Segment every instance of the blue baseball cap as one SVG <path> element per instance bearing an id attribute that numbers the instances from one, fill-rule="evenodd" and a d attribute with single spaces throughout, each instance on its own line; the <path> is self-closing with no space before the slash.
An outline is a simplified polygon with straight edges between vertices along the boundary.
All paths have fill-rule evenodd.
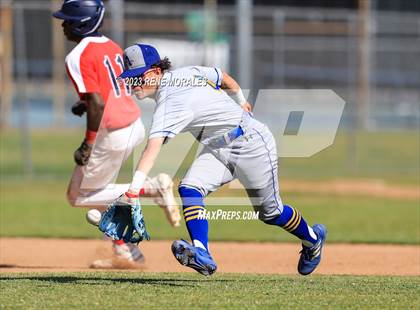
<path id="1" fill-rule="evenodd" d="M 125 69 L 123 73 L 118 77 L 122 78 L 141 76 L 145 71 L 149 70 L 152 66 L 158 63 L 161 59 L 159 54 L 157 50 L 152 46 L 144 44 L 135 44 L 125 49 L 124 54 L 124 61 Z"/>

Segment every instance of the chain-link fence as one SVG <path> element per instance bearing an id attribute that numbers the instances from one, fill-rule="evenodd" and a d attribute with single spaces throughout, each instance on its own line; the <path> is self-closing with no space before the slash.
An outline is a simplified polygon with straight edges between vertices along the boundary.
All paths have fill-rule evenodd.
<path id="1" fill-rule="evenodd" d="M 420 13 L 371 12 L 367 14 L 353 10 L 338 10 L 309 8 L 303 9 L 284 7 L 262 7 L 254 6 L 252 10 L 253 19 L 252 38 L 250 45 L 252 60 L 250 71 L 252 75 L 250 88 L 331 88 L 346 100 L 347 106 L 342 124 L 370 129 L 381 128 L 411 128 L 419 125 L 420 83 Z M 66 79 L 64 69 L 64 57 L 74 44 L 66 42 L 61 33 L 60 23 L 51 19 L 51 11 L 60 6 L 60 1 L 2 1 L 1 57 L 2 63 L 2 124 L 16 126 L 26 101 L 31 126 L 78 125 L 65 111 L 75 98 L 73 89 Z M 239 62 L 237 47 L 237 7 L 218 5 L 204 6 L 190 5 L 158 5 L 129 2 L 119 7 L 109 7 L 103 28 L 104 34 L 113 36 L 125 46 L 137 40 L 156 41 L 168 49 L 160 52 L 173 56 L 174 67 L 194 63 L 222 66 L 236 76 L 238 68 L 249 66 Z M 115 29 L 112 18 L 119 11 L 122 29 Z M 220 55 L 209 58 L 205 53 Z"/>
<path id="2" fill-rule="evenodd" d="M 335 149 L 309 161 L 288 160 L 281 170 L 286 176 L 308 178 L 311 170 L 315 177 L 373 177 L 418 181 L 418 133 L 420 114 L 420 13 L 410 13 L 373 11 L 368 8 L 357 10 L 255 6 L 250 9 L 236 5 L 218 5 L 216 0 L 205 0 L 203 5 L 166 5 L 112 0 L 105 3 L 107 11 L 102 29 L 104 34 L 112 38 L 124 47 L 136 41 L 147 42 L 157 46 L 162 56 L 169 56 L 175 68 L 191 64 L 219 66 L 241 81 L 243 76 L 247 77 L 254 101 L 259 89 L 331 89 L 344 99 L 346 104 L 339 131 L 342 138 L 335 141 Z M 64 58 L 75 44 L 66 42 L 59 21 L 52 18 L 50 13 L 60 7 L 62 1 L 14 1 L 2 0 L 1 5 L 0 55 L 1 59 L 1 124 L 3 128 L 19 128 L 20 132 L 7 131 L 1 150 L 17 156 L 2 156 L 2 173 L 13 175 L 47 170 L 56 175 L 71 163 L 67 157 L 50 170 L 53 160 L 44 168 L 45 155 L 42 149 L 34 147 L 44 136 L 31 137 L 32 128 L 84 127 L 86 121 L 71 114 L 70 107 L 78 98 L 65 72 Z M 275 120 L 273 104 L 258 104 L 257 116 L 269 115 Z M 149 124 L 153 106 L 145 104 L 142 108 L 145 124 Z M 20 137 L 21 146 L 15 147 L 15 136 Z M 20 155 L 22 164 L 15 164 Z M 252 18 L 245 19 L 246 14 L 252 14 Z M 390 136 L 389 130 L 398 132 Z M 275 121 L 268 126 L 277 126 Z"/>

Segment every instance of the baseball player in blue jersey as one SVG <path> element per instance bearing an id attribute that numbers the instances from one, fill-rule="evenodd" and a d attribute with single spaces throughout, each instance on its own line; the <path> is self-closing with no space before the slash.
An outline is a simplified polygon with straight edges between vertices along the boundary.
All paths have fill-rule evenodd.
<path id="1" fill-rule="evenodd" d="M 208 220 L 200 216 L 205 208 L 204 197 L 236 178 L 243 184 L 252 200 L 253 208 L 259 212 L 259 219 L 267 224 L 279 226 L 302 240 L 302 249 L 298 265 L 298 272 L 303 275 L 311 274 L 320 262 L 322 249 L 327 235 L 325 226 L 318 224 L 311 227 L 295 208 L 283 204 L 279 195 L 277 155 L 275 140 L 267 126 L 255 119 L 250 112 L 252 106 L 245 99 L 239 86 L 232 77 L 218 68 L 194 66 L 171 70 L 168 58 L 161 59 L 156 49 L 149 45 L 137 44 L 127 48 L 124 53 L 125 69 L 120 78 L 139 80 L 131 86 L 138 100 L 148 97 L 155 98 L 156 106 L 147 145 L 140 159 L 129 190 L 122 198 L 126 200 L 137 199 L 139 192 L 161 149 L 162 145 L 181 132 L 191 132 L 204 147 L 179 185 L 179 191 L 183 204 L 184 217 L 192 244 L 182 240 L 173 241 L 172 251 L 177 260 L 182 264 L 192 268 L 204 275 L 210 275 L 216 271 L 217 266 L 210 253 L 208 243 Z"/>

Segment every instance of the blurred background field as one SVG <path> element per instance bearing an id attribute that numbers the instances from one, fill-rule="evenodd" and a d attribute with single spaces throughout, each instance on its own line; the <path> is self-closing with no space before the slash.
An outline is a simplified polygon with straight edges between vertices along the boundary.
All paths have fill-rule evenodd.
<path id="1" fill-rule="evenodd" d="M 419 150 L 420 144 L 419 133 L 414 130 L 406 131 L 359 132 L 354 135 L 357 141 L 355 156 L 349 155 L 349 140 L 353 138 L 347 134 L 344 130 L 340 130 L 332 146 L 309 158 L 280 158 L 280 179 L 300 179 L 307 180 L 348 178 L 353 179 L 380 179 L 390 184 L 399 185 L 415 185 L 419 183 Z M 78 146 L 84 131 L 77 129 L 59 129 L 55 130 L 35 129 L 31 131 L 31 153 L 33 176 L 39 179 L 51 178 L 67 180 L 74 166 L 72 158 L 73 152 Z M 17 130 L 7 130 L 0 133 L 1 141 L 1 151 L 0 166 L 2 173 L 3 181 L 15 179 L 25 179 L 23 159 L 21 152 L 22 140 Z M 189 149 L 193 147 L 191 137 L 186 134 L 182 134 L 166 145 L 158 160 L 156 174 L 160 170 L 171 171 L 181 169 L 178 174 L 182 175 L 188 167 L 184 167 L 181 163 Z M 129 181 L 135 161 L 131 157 L 123 167 L 119 176 L 122 181 Z M 145 142 L 136 149 L 135 155 L 142 151 Z"/>
<path id="2" fill-rule="evenodd" d="M 107 11 L 103 31 L 123 47 L 139 40 L 157 45 L 162 54 L 170 57 L 175 67 L 192 64 L 219 66 L 236 77 L 245 89 L 333 89 L 346 103 L 334 144 L 310 158 L 280 158 L 280 181 L 309 181 L 314 183 L 339 180 L 382 182 L 388 186 L 406 189 L 419 193 L 420 177 L 420 137 L 419 133 L 420 105 L 420 5 L 415 1 L 332 1 L 329 6 L 322 1 L 214 1 L 127 1 L 105 1 Z M 77 99 L 72 86 L 65 76 L 64 58 L 74 45 L 65 41 L 59 23 L 49 17 L 62 1 L 16 1 L 1 1 L 1 23 L 0 48 L 1 70 L 0 236 L 26 236 L 100 238 L 100 234 L 84 221 L 85 210 L 70 208 L 65 199 L 66 186 L 74 165 L 72 155 L 82 140 L 84 120 L 70 114 L 70 107 Z M 418 198 L 373 196 L 365 193 L 318 193 L 290 189 L 281 193 L 283 201 L 300 209 L 311 222 L 321 221 L 330 228 L 329 240 L 334 242 L 419 243 L 420 211 Z M 267 227 L 257 221 L 212 221 L 210 231 L 211 239 L 234 240 L 289 241 L 289 236 L 272 227 Z M 191 146 L 191 138 L 183 135 L 169 143 L 159 159 L 159 169 L 171 172 L 177 180 L 185 171 L 188 160 L 180 165 Z M 187 236 L 185 228 L 173 229 L 167 225 L 161 211 L 156 206 L 146 206 L 145 211 L 152 238 L 169 239 Z M 133 165 L 131 158 L 120 172 L 119 181 L 129 182 Z M 145 125 L 150 125 L 153 103 L 141 103 Z M 256 116 L 275 113 L 271 107 L 259 104 Z M 219 195 L 232 196 L 241 194 L 226 187 Z M 274 130 L 278 130 L 275 118 L 267 125 Z M 226 209 L 245 209 L 241 206 L 222 206 Z"/>

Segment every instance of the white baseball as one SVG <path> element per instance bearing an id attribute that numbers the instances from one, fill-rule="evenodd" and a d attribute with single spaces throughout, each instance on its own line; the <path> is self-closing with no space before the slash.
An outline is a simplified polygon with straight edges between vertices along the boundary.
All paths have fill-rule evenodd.
<path id="1" fill-rule="evenodd" d="M 91 224 L 95 226 L 98 226 L 102 215 L 100 211 L 96 209 L 92 209 L 88 211 L 86 215 L 86 220 Z"/>

